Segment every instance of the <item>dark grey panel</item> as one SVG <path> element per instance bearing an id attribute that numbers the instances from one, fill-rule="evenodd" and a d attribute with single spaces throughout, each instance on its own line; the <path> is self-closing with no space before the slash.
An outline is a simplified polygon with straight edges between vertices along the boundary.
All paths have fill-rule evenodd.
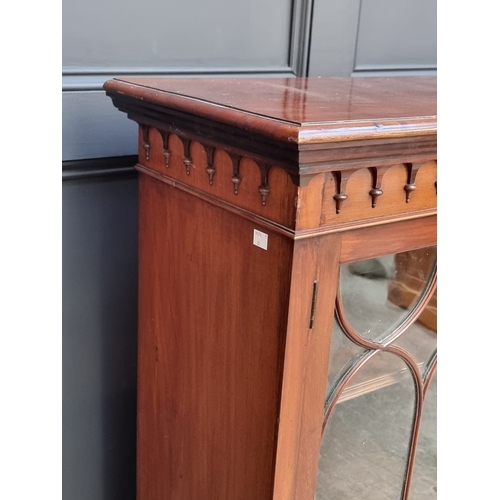
<path id="1" fill-rule="evenodd" d="M 355 70 L 370 70 L 431 69 L 436 67 L 437 59 L 437 0 L 363 0 L 361 6 L 355 62 Z"/>
<path id="2" fill-rule="evenodd" d="M 118 111 L 113 105 L 110 98 L 105 95 L 104 91 L 92 91 L 88 92 L 62 92 L 62 161 L 88 158 L 97 158 L 111 156 L 136 155 L 138 150 L 137 145 L 137 124 L 128 119 L 125 114 Z"/>
<path id="3" fill-rule="evenodd" d="M 104 2 L 97 0 L 79 2 L 66 0 L 63 4 L 62 44 L 63 67 L 84 69 L 88 73 L 101 70 L 122 73 L 129 68 L 169 69 L 182 68 L 236 68 L 247 67 L 285 69 L 288 65 L 292 8 L 292 0 L 251 0 L 221 0 L 206 2 L 195 0 L 146 0 L 139 2 L 131 0 L 112 0 Z"/>
<path id="4" fill-rule="evenodd" d="M 360 0 L 315 0 L 314 6 L 310 53 L 309 70 L 309 76 L 350 76 L 353 69 L 360 4 Z"/>
<path id="5" fill-rule="evenodd" d="M 63 500 L 135 500 L 136 366 L 137 294 L 137 180 L 135 175 L 128 176 L 64 181 L 62 190 L 63 208 L 63 243 L 62 282 L 63 297 L 62 338 L 63 421 L 62 432 L 63 446 L 62 453 L 63 463 L 62 478 Z"/>
<path id="6" fill-rule="evenodd" d="M 293 14 L 290 47 L 290 57 L 289 64 L 296 76 L 307 76 L 308 66 L 309 62 L 310 46 L 314 0 L 298 0 L 293 3 Z"/>
<path id="7" fill-rule="evenodd" d="M 201 68 L 197 69 L 184 69 L 174 70 L 167 68 L 155 71 L 150 71 L 146 73 L 137 69 L 131 68 L 122 73 L 114 72 L 107 72 L 109 69 L 100 73 L 87 73 L 79 71 L 65 70 L 62 77 L 62 87 L 63 91 L 88 91 L 95 90 L 100 91 L 105 81 L 112 78 L 132 76 L 159 76 L 173 78 L 199 78 L 208 77 L 213 78 L 222 77 L 236 77 L 240 78 L 253 77 L 291 77 L 296 76 L 292 68 L 287 68 L 283 70 L 275 71 L 268 69 L 261 71 L 255 67 L 234 69 L 230 68 L 219 68 L 211 70 Z"/>

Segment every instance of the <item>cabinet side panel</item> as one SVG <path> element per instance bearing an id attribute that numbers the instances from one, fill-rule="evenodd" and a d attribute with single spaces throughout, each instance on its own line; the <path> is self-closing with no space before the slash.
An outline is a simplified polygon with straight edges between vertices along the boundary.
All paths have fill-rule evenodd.
<path id="1" fill-rule="evenodd" d="M 140 206 L 138 410 L 138 500 L 249 499 L 271 499 L 272 493 L 279 401 L 288 305 L 293 241 L 279 234 L 268 233 L 267 251 L 252 244 L 254 229 L 269 232 L 249 221 L 141 173 L 140 178 Z"/>

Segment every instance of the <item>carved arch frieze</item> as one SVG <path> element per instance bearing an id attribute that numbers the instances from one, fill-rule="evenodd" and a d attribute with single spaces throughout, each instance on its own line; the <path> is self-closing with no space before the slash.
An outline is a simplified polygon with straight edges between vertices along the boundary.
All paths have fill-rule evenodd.
<path id="1" fill-rule="evenodd" d="M 181 141 L 183 150 L 182 162 L 187 176 L 191 175 L 193 167 L 192 146 L 195 142 L 200 143 L 206 154 L 205 164 L 203 167 L 206 173 L 209 187 L 213 184 L 217 169 L 215 155 L 216 151 L 221 149 L 228 154 L 231 159 L 233 166 L 230 178 L 233 188 L 234 195 L 238 195 L 243 179 L 240 172 L 241 159 L 247 156 L 226 150 L 225 149 L 202 140 L 198 141 L 178 131 L 174 132 L 170 130 L 162 129 L 158 131 L 162 139 L 162 152 L 165 168 L 169 168 L 171 164 L 172 154 L 172 149 L 171 139 L 175 136 Z M 250 159 L 256 163 L 260 173 L 260 183 L 257 188 L 257 193 L 260 197 L 261 205 L 265 206 L 271 193 L 271 188 L 268 181 L 268 174 L 273 164 L 264 160 L 250 157 Z M 151 131 L 156 129 L 148 125 L 140 124 L 142 140 L 142 147 L 145 154 L 140 154 L 140 159 L 143 157 L 148 163 L 151 157 Z"/>
<path id="2" fill-rule="evenodd" d="M 343 205 L 349 198 L 350 194 L 361 191 L 367 193 L 371 209 L 376 211 L 379 200 L 384 200 L 386 204 L 390 202 L 391 206 L 399 205 L 403 211 L 408 207 L 403 207 L 402 202 L 409 204 L 413 199 L 418 188 L 426 190 L 425 200 L 419 199 L 416 208 L 425 208 L 418 205 L 425 205 L 425 207 L 435 206 L 435 199 L 431 199 L 428 188 L 432 183 L 432 189 L 436 193 L 436 178 L 429 179 L 429 175 L 436 175 L 429 172 L 421 178 L 417 178 L 417 174 L 422 167 L 432 167 L 431 163 L 436 163 L 432 161 L 421 163 L 408 163 L 391 166 L 371 166 L 364 169 L 346 169 L 331 172 L 336 181 L 336 189 L 333 195 L 334 206 L 336 215 L 341 214 Z M 363 170 L 369 170 L 372 184 L 368 187 L 361 177 L 357 178 L 353 174 Z M 366 211 L 368 205 L 364 206 L 360 205 L 362 199 L 357 195 L 358 201 L 356 208 L 351 205 L 351 209 Z M 394 184 L 401 181 L 401 175 L 395 173 L 395 168 L 404 172 L 404 179 L 399 188 Z M 392 175 L 386 175 L 389 171 Z M 398 191 L 402 195 L 396 195 Z"/>
<path id="3" fill-rule="evenodd" d="M 310 179 L 308 184 L 299 188 L 299 199 L 307 199 L 308 211 L 298 214 L 298 229 L 305 229 L 383 217 L 388 217 L 395 214 L 408 214 L 414 211 L 435 210 L 437 205 L 436 189 L 437 167 L 436 160 L 430 160 L 419 164 L 402 163 L 391 165 L 368 165 L 364 167 L 343 168 L 317 174 Z M 317 207 L 316 197 L 321 197 L 321 207 Z"/>
<path id="4" fill-rule="evenodd" d="M 226 199 L 232 197 L 230 202 L 251 210 L 257 210 L 265 216 L 270 214 L 268 208 L 273 196 L 273 185 L 269 176 L 271 169 L 281 170 L 289 179 L 283 189 L 288 197 L 298 204 L 302 193 L 306 193 L 308 189 L 316 191 L 307 195 L 310 201 L 312 196 L 322 199 L 320 211 L 310 211 L 310 220 L 299 220 L 298 228 L 308 228 L 385 216 L 395 213 L 405 213 L 409 211 L 435 208 L 437 188 L 436 160 L 432 159 L 426 162 L 357 166 L 336 168 L 313 175 L 306 175 L 301 187 L 302 180 L 281 165 L 236 149 L 211 142 L 208 138 L 194 137 L 168 126 L 156 127 L 140 122 L 139 162 L 148 168 L 199 189 Z M 323 181 L 322 189 L 318 189 L 318 183 L 306 182 L 319 175 Z M 284 208 L 281 217 L 290 220 L 288 227 L 295 227 L 294 215 L 284 216 Z"/>
<path id="5" fill-rule="evenodd" d="M 151 170 L 214 196 L 221 197 L 236 205 L 252 210 L 258 210 L 262 215 L 272 217 L 271 211 L 281 211 L 284 215 L 284 209 L 278 208 L 279 200 L 283 193 L 277 193 L 271 209 L 268 210 L 269 203 L 273 196 L 273 186 L 269 174 L 272 168 L 278 168 L 289 178 L 285 188 L 279 188 L 276 182 L 276 189 L 286 190 L 287 199 L 296 200 L 297 188 L 293 183 L 294 179 L 287 170 L 268 160 L 213 143 L 209 139 L 195 137 L 169 127 L 155 127 L 145 124 L 140 124 L 140 137 L 139 164 Z M 293 227 L 294 214 L 280 216 L 280 224 L 285 219 L 289 220 L 288 227 Z"/>

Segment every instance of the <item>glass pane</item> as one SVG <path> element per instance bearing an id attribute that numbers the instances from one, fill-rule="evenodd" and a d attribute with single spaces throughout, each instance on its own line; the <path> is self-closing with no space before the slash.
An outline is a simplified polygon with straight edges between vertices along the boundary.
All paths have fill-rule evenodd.
<path id="1" fill-rule="evenodd" d="M 399 338 L 394 341 L 394 345 L 400 347 L 410 353 L 419 366 L 422 375 L 427 367 L 427 363 L 437 346 L 437 333 L 434 325 L 425 320 L 426 316 L 432 308 L 432 298 L 430 302 L 426 307 L 419 316 L 419 317 Z M 435 321 L 435 315 L 432 321 Z"/>
<path id="2" fill-rule="evenodd" d="M 325 400 L 328 400 L 333 390 L 336 385 L 341 374 L 346 368 L 356 360 L 356 356 L 367 351 L 350 341 L 343 333 L 336 318 L 334 322 L 333 332 L 330 350 L 330 354 L 328 380 Z"/>
<path id="3" fill-rule="evenodd" d="M 335 317 L 330 353 L 327 391 L 325 397 L 325 413 L 327 420 L 322 442 L 315 500 L 400 499 L 404 487 L 413 426 L 416 392 L 414 378 L 405 361 L 398 355 L 383 351 L 384 345 L 362 347 L 366 339 L 376 343 L 388 338 L 419 306 L 419 313 L 398 337 L 390 343 L 406 352 L 418 367 L 422 378 L 435 354 L 437 343 L 437 304 L 436 291 L 431 297 L 427 296 L 425 307 L 420 304 L 423 294 L 427 291 L 436 269 L 436 247 L 429 247 L 342 266 L 339 287 L 343 313 Z M 410 500 L 436 500 L 436 391 L 434 380 L 429 388 L 424 404 L 417 451 L 410 489 Z"/>
<path id="4" fill-rule="evenodd" d="M 409 353 L 417 363 L 422 373 L 424 372 L 428 361 L 437 346 L 437 337 L 435 327 L 431 321 L 422 321 L 422 317 L 426 318 L 426 314 L 430 314 L 428 310 L 433 308 L 433 298 L 418 318 L 394 343 Z M 341 376 L 367 350 L 353 343 L 343 332 L 337 320 L 335 318 L 331 344 L 327 387 L 325 401 L 329 400 Z M 381 380 L 376 380 L 368 370 L 364 371 L 362 376 L 357 377 L 359 386 L 352 385 L 345 390 L 341 400 L 351 397 L 353 393 L 368 391 L 370 385 L 374 386 L 387 385 L 395 382 L 408 371 L 406 366 L 400 371 L 391 371 L 389 363 L 386 367 L 386 373 Z M 380 357 L 372 363 L 380 365 L 384 363 L 384 358 Z M 434 310 L 430 312 L 434 314 Z"/>
<path id="5" fill-rule="evenodd" d="M 436 247 L 425 248 L 342 265 L 340 272 L 340 296 L 347 319 L 350 324 L 362 337 L 372 340 L 381 341 L 393 332 L 395 328 L 403 322 L 415 306 L 428 285 L 435 267 L 436 255 Z"/>
<path id="6" fill-rule="evenodd" d="M 316 494 L 316 500 L 376 500 L 399 499 L 404 481 L 408 449 L 412 428 L 412 418 L 414 410 L 415 394 L 413 379 L 408 374 L 398 382 L 369 392 L 360 393 L 336 405 L 325 429 L 321 449 Z M 393 354 L 379 352 L 363 366 L 346 390 L 362 386 L 367 379 L 382 379 L 389 373 L 403 371 L 406 363 Z"/>
<path id="7" fill-rule="evenodd" d="M 410 499 L 421 500 L 435 500 L 437 497 L 437 376 L 435 375 L 430 384 L 424 403 L 422 420 L 417 448 L 417 452 L 410 491 Z"/>

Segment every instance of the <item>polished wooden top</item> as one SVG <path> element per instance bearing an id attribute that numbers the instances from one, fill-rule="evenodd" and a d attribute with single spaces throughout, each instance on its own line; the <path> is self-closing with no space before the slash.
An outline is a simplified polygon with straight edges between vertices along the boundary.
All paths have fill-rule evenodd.
<path id="1" fill-rule="evenodd" d="M 302 144 L 388 137 L 401 137 L 407 135 L 424 135 L 436 133 L 436 77 L 349 78 L 329 77 L 305 78 L 158 78 L 115 79 L 106 82 L 104 87 L 109 95 L 118 94 L 163 107 L 173 109 L 253 132 L 269 135 L 284 141 Z"/>

